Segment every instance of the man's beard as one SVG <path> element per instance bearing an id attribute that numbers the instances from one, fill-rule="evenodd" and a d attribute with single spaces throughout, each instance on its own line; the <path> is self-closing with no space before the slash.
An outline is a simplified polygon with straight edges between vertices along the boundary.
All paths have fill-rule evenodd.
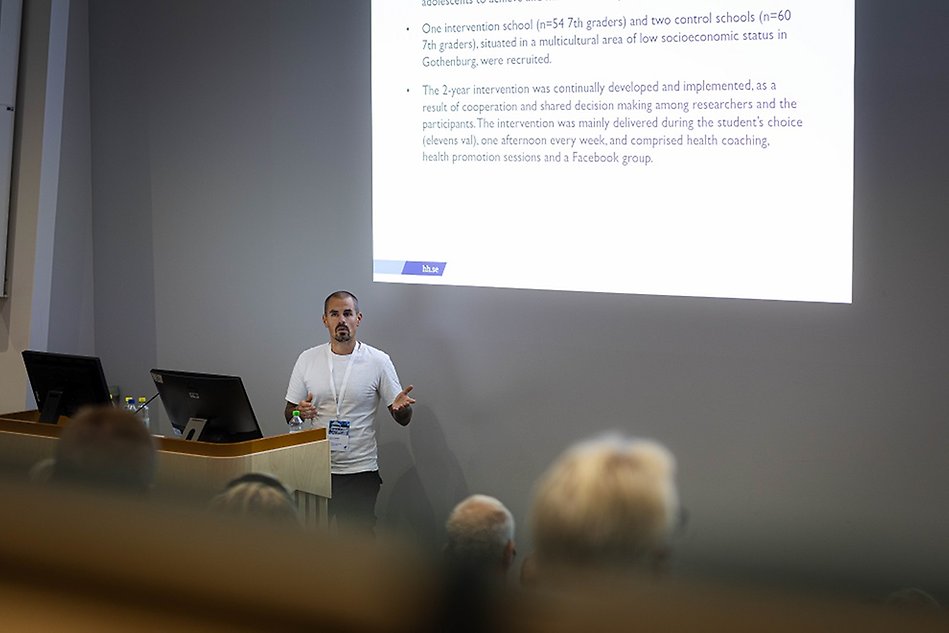
<path id="1" fill-rule="evenodd" d="M 343 330 L 336 330 L 334 335 L 334 339 L 338 342 L 346 342 L 351 340 L 351 332 L 347 329 Z"/>

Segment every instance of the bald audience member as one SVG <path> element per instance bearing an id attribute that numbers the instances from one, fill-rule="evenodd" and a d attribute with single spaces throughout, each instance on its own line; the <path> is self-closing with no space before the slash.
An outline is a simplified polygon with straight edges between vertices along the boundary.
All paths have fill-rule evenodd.
<path id="1" fill-rule="evenodd" d="M 150 434 L 139 418 L 127 411 L 106 406 L 84 409 L 64 427 L 57 446 L 50 481 L 131 493 L 146 493 L 151 487 L 156 467 L 156 450 Z"/>
<path id="2" fill-rule="evenodd" d="M 562 454 L 542 476 L 536 487 L 531 516 L 531 524 L 537 569 L 541 575 L 551 572 L 585 570 L 623 572 L 641 566 L 652 567 L 662 559 L 667 547 L 667 541 L 679 515 L 674 458 L 668 450 L 656 442 L 611 436 L 576 444 Z"/>
<path id="3" fill-rule="evenodd" d="M 514 540 L 515 522 L 509 510 L 498 500 L 489 496 L 477 494 L 468 497 L 457 505 L 451 513 L 446 523 L 448 541 L 445 550 L 446 559 L 450 564 L 491 574 L 495 573 L 504 575 L 511 566 L 515 555 L 515 544 Z"/>

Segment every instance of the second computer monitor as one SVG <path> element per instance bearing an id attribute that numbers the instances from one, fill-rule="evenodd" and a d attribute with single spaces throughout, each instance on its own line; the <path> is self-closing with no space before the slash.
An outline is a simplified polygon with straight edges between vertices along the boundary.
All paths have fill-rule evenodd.
<path id="1" fill-rule="evenodd" d="M 261 431 L 240 377 L 179 371 L 152 369 L 151 374 L 172 425 L 183 434 L 185 439 L 224 443 L 244 441 L 261 438 Z"/>

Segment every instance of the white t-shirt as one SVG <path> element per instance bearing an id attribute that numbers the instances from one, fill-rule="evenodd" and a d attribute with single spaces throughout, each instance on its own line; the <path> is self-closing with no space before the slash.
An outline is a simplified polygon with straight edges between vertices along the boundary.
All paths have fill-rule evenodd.
<path id="1" fill-rule="evenodd" d="M 306 399 L 308 393 L 313 394 L 313 404 L 317 409 L 316 427 L 327 428 L 330 420 L 344 420 L 350 423 L 347 450 L 331 450 L 331 472 L 335 474 L 348 474 L 378 470 L 374 420 L 380 400 L 387 406 L 391 405 L 402 388 L 391 360 L 387 354 L 359 341 L 351 355 L 338 355 L 332 352 L 328 343 L 305 350 L 299 357 L 292 371 L 286 396 L 287 402 L 298 403 Z M 338 411 L 334 394 L 342 395 Z M 329 384 L 332 375 L 335 391 Z M 353 365 L 346 380 L 349 363 Z M 328 359 L 332 367 L 331 373 Z"/>

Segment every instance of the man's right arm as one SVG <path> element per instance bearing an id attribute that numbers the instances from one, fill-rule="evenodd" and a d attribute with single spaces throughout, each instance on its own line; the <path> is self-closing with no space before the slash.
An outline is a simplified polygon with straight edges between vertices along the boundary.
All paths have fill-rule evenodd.
<path id="1" fill-rule="evenodd" d="M 286 404 L 284 414 L 285 419 L 288 423 L 292 417 L 293 410 L 299 410 L 301 417 L 305 420 L 315 418 L 317 414 L 316 408 L 313 405 L 313 395 L 308 391 L 304 377 L 305 371 L 304 354 L 301 354 L 294 366 L 291 374 L 286 396 Z M 290 398 L 299 398 L 304 392 L 306 396 L 296 404 Z"/>
<path id="2" fill-rule="evenodd" d="M 288 423 L 292 417 L 293 411 L 298 410 L 302 419 L 307 420 L 312 419 L 317 417 L 317 412 L 316 407 L 312 404 L 313 398 L 312 393 L 307 393 L 306 398 L 299 403 L 286 402 L 285 413 L 285 418 Z"/>

